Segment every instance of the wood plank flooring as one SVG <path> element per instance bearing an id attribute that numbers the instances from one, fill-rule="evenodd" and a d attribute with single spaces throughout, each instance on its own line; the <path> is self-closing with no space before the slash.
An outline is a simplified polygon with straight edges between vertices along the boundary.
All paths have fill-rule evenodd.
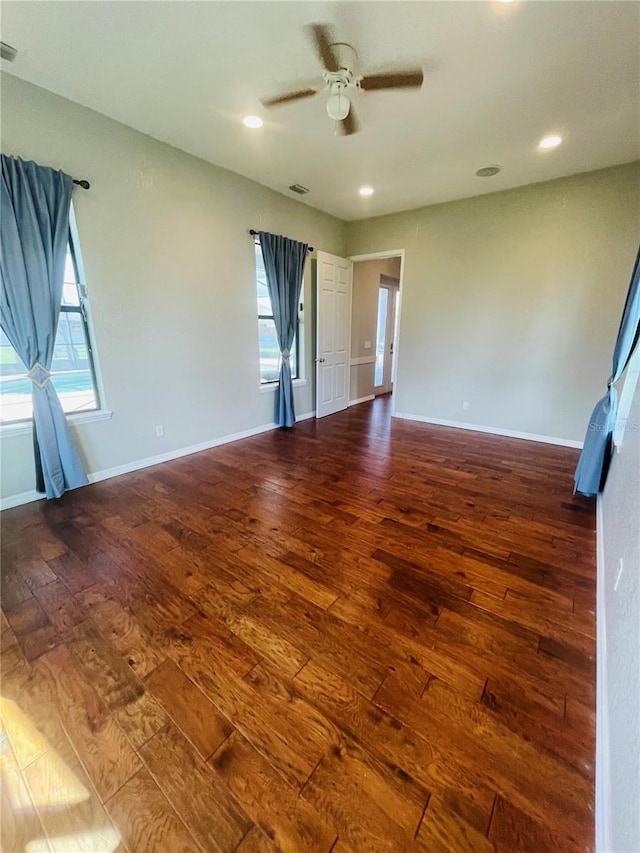
<path id="1" fill-rule="evenodd" d="M 591 851 L 594 843 L 595 538 L 593 502 L 571 496 L 576 450 L 390 419 L 388 398 L 318 421 L 309 421 L 68 493 L 59 501 L 34 504 L 2 513 L 2 847 L 3 851 L 129 851 L 133 853 L 304 851 L 464 851 Z"/>

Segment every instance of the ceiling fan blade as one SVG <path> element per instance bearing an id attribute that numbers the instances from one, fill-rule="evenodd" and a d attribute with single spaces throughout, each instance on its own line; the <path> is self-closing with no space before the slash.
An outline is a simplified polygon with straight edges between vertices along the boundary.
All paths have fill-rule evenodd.
<path id="1" fill-rule="evenodd" d="M 318 90 L 314 89 L 304 89 L 269 98 L 260 99 L 263 106 L 268 107 L 306 98 L 316 95 Z"/>
<path id="2" fill-rule="evenodd" d="M 16 48 L 9 44 L 4 42 L 0 42 L 0 52 L 1 58 L 11 62 L 15 60 L 18 52 Z"/>
<path id="3" fill-rule="evenodd" d="M 422 86 L 424 75 L 422 69 L 403 72 L 394 72 L 365 76 L 360 82 L 360 86 L 364 91 L 375 90 L 405 88 L 418 88 Z"/>
<path id="4" fill-rule="evenodd" d="M 338 130 L 341 135 L 352 135 L 360 130 L 360 125 L 358 121 L 352 104 L 349 112 L 345 119 L 344 119 L 338 123 Z"/>
<path id="5" fill-rule="evenodd" d="M 332 46 L 333 37 L 329 27 L 322 24 L 312 24 L 307 28 L 319 58 L 325 69 L 331 72 L 335 72 L 339 71 L 339 63 L 333 51 Z"/>

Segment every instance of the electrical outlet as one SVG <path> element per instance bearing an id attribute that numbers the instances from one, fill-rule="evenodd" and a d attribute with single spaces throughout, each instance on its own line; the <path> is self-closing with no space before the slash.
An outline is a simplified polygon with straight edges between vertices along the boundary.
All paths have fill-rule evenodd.
<path id="1" fill-rule="evenodd" d="M 363 347 L 365 348 L 363 349 L 370 349 L 371 347 L 371 341 L 364 341 Z"/>
<path id="2" fill-rule="evenodd" d="M 463 401 L 462 404 L 462 410 L 465 411 L 469 409 L 469 405 L 468 401 Z"/>
<path id="3" fill-rule="evenodd" d="M 614 589 L 614 592 L 617 592 L 623 573 L 624 567 L 624 563 L 623 558 L 620 558 L 618 562 L 618 567 L 613 589 Z"/>
<path id="4" fill-rule="evenodd" d="M 163 437 L 164 435 L 164 427 L 161 423 L 160 425 L 156 425 L 155 429 L 156 433 L 156 437 Z"/>

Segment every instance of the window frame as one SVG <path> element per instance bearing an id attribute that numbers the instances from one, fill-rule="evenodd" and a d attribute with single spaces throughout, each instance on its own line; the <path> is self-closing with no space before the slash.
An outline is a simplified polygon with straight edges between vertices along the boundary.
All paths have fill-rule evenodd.
<path id="1" fill-rule="evenodd" d="M 303 304 L 301 300 L 296 311 L 296 326 L 294 342 L 296 373 L 292 377 L 292 381 L 297 384 L 301 384 L 305 381 L 301 372 L 300 353 L 300 344 Z M 261 314 L 259 304 L 258 307 L 258 363 L 260 378 L 260 390 L 269 390 L 278 386 L 279 379 L 269 380 L 262 378 L 262 370 L 260 348 L 260 320 L 269 320 L 273 321 L 275 326 L 274 314 Z M 258 258 L 258 251 L 264 265 L 264 261 L 261 254 L 262 250 L 259 242 L 255 241 L 255 257 Z M 255 275 L 256 289 L 258 285 L 258 268 L 256 262 Z M 272 307 L 269 293 L 267 293 L 271 307 Z M 256 298 L 259 302 L 259 297 L 256 292 Z"/>
<path id="2" fill-rule="evenodd" d="M 79 306 L 60 305 L 60 313 L 75 314 L 80 316 L 86 341 L 89 367 L 95 396 L 96 404 L 95 408 L 83 410 L 88 413 L 102 410 L 102 395 L 95 364 L 95 354 L 89 319 L 87 289 L 86 284 L 81 275 L 81 268 L 78 262 L 77 251 L 77 232 L 75 233 L 70 220 L 68 244 L 74 270 L 79 300 Z"/>
<path id="3" fill-rule="evenodd" d="M 69 215 L 69 230 L 67 244 L 73 266 L 78 294 L 78 306 L 60 304 L 60 314 L 79 314 L 85 338 L 89 366 L 96 406 L 92 408 L 74 412 L 65 412 L 66 419 L 71 425 L 111 419 L 113 413 L 105 407 L 105 397 L 97 358 L 90 305 L 79 243 L 79 237 L 72 203 Z M 33 413 L 30 417 L 0 422 L 0 435 L 13 435 L 32 434 Z"/>

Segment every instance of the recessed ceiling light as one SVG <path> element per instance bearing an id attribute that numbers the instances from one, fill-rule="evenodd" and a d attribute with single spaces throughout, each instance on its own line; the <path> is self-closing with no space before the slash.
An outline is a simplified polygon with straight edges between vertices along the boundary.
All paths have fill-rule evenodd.
<path id="1" fill-rule="evenodd" d="M 362 186 L 358 191 L 361 196 L 371 196 L 374 192 L 373 188 L 369 186 Z"/>
<path id="2" fill-rule="evenodd" d="M 488 165 L 477 170 L 475 174 L 479 177 L 489 177 L 494 176 L 501 171 L 501 165 Z"/>
<path id="3" fill-rule="evenodd" d="M 539 142 L 538 147 L 542 149 L 549 149 L 554 148 L 558 146 L 563 142 L 562 137 L 558 135 L 550 135 L 545 137 Z"/>
<path id="4" fill-rule="evenodd" d="M 244 126 L 253 129 L 257 129 L 263 127 L 263 120 L 257 116 L 249 115 L 244 118 L 243 121 Z"/>

